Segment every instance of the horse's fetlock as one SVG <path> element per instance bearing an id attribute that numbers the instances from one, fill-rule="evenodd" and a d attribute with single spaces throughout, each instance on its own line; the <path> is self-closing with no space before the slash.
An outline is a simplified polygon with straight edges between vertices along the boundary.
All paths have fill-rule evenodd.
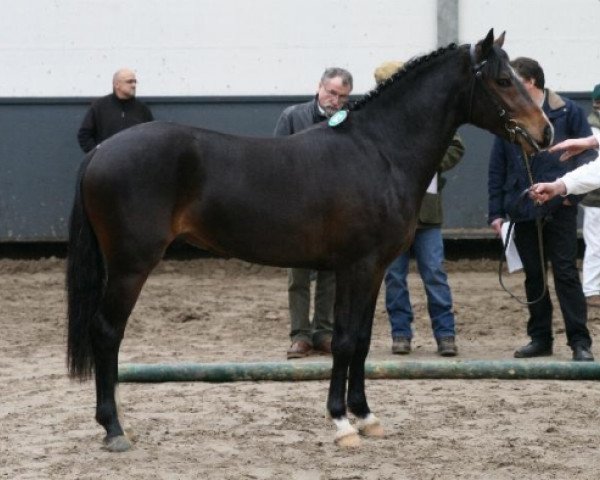
<path id="1" fill-rule="evenodd" d="M 328 406 L 328 410 L 331 418 L 334 419 L 343 418 L 341 417 L 346 417 L 347 413 L 346 407 L 343 403 L 337 404 L 337 403 Z"/>
<path id="2" fill-rule="evenodd" d="M 354 401 L 348 400 L 348 408 L 350 412 L 357 417 L 362 418 L 366 417 L 370 412 L 370 410 L 364 398 L 361 400 L 356 400 Z"/>
<path id="3" fill-rule="evenodd" d="M 95 417 L 97 422 L 104 427 L 108 431 L 110 425 L 116 423 L 118 426 L 118 418 L 117 413 L 115 407 L 109 404 L 97 406 L 96 413 Z M 111 433 L 115 435 L 123 433 L 119 425 L 119 429 Z"/>

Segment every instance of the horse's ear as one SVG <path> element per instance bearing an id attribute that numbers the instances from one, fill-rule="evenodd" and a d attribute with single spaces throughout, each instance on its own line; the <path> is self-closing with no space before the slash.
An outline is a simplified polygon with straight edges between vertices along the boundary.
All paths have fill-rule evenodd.
<path id="1" fill-rule="evenodd" d="M 495 45 L 501 48 L 502 48 L 504 43 L 506 31 L 504 31 L 494 42 Z"/>
<path id="2" fill-rule="evenodd" d="M 478 46 L 479 46 L 480 59 L 486 58 L 493 46 L 494 42 L 494 32 L 492 27 L 488 33 L 484 40 L 480 41 Z"/>

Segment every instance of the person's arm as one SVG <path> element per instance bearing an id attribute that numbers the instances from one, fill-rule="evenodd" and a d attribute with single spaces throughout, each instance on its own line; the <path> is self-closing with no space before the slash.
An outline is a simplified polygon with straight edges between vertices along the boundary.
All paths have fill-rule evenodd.
<path id="1" fill-rule="evenodd" d="M 585 151 L 591 149 L 596 149 L 600 148 L 598 141 L 593 134 L 589 136 L 584 138 L 568 139 L 556 144 L 549 149 L 549 153 L 563 152 L 560 157 L 560 161 L 564 161 Z"/>
<path id="2" fill-rule="evenodd" d="M 145 112 L 146 110 L 145 117 L 145 122 L 150 122 L 154 121 L 154 117 L 149 107 L 147 107 L 144 103 Z"/>
<path id="3" fill-rule="evenodd" d="M 587 193 L 600 187 L 600 157 L 595 160 L 567 173 L 562 177 L 553 182 L 536 184 L 531 187 L 530 192 L 530 197 L 535 200 L 545 202 L 558 195 L 579 195 Z"/>
<path id="4" fill-rule="evenodd" d="M 84 153 L 91 151 L 96 145 L 96 128 L 93 108 L 89 108 L 84 118 L 77 135 L 78 142 L 80 146 Z"/>
<path id="5" fill-rule="evenodd" d="M 443 172 L 449 170 L 458 164 L 464 155 L 465 149 L 464 145 L 461 138 L 457 132 L 453 138 L 444 156 L 440 165 L 440 171 Z"/>
<path id="6" fill-rule="evenodd" d="M 293 134 L 292 127 L 292 123 L 288 113 L 287 109 L 282 112 L 279 118 L 275 127 L 274 136 L 285 136 Z"/>

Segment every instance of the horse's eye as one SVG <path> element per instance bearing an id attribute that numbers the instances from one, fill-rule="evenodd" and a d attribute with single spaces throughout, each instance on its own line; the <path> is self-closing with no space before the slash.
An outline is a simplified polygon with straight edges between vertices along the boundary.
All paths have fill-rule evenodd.
<path id="1" fill-rule="evenodd" d="M 496 81 L 497 85 L 501 87 L 508 87 L 511 85 L 511 81 L 509 79 L 503 78 L 497 78 Z"/>

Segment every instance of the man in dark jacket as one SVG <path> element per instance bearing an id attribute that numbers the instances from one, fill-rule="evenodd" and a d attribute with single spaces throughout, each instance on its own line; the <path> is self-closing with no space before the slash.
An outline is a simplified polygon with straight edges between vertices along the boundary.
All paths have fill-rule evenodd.
<path id="1" fill-rule="evenodd" d="M 153 121 L 153 116 L 148 107 L 135 98 L 137 82 L 135 74 L 131 69 L 120 69 L 113 75 L 113 93 L 103 97 L 93 102 L 82 123 L 77 136 L 80 147 L 86 153 L 108 138 L 117 133 L 136 124 Z"/>
<path id="2" fill-rule="evenodd" d="M 573 352 L 573 361 L 594 361 L 590 348 L 592 342 L 587 326 L 587 308 L 576 264 L 577 246 L 577 204 L 581 198 L 576 196 L 557 197 L 542 206 L 537 206 L 529 199 L 520 195 L 530 186 L 527 170 L 520 147 L 496 137 L 490 158 L 488 186 L 489 198 L 488 222 L 499 236 L 502 224 L 507 217 L 514 221 L 515 243 L 524 267 L 526 296 L 529 302 L 539 299 L 545 287 L 539 249 L 536 219 L 540 219 L 543 230 L 545 258 L 551 261 L 556 292 L 565 324 L 568 343 Z M 528 58 L 516 58 L 511 64 L 534 101 L 540 105 L 553 125 L 555 141 L 559 142 L 567 138 L 589 136 L 591 132 L 582 109 L 570 100 L 544 88 L 545 81 L 543 70 L 535 60 Z M 553 307 L 547 291 L 541 300 L 529 306 L 527 333 L 532 340 L 529 344 L 516 350 L 514 357 L 521 358 L 551 355 L 553 346 L 552 315 Z M 575 157 L 565 162 L 559 162 L 559 155 L 543 152 L 532 157 L 530 163 L 534 183 L 552 181 L 582 164 L 584 159 Z"/>
<path id="3" fill-rule="evenodd" d="M 313 349 L 330 355 L 333 326 L 333 310 L 335 298 L 335 273 L 331 271 L 322 271 L 314 272 L 308 269 L 294 268 L 288 271 L 288 293 L 291 322 L 291 330 L 290 335 L 292 343 L 287 352 L 287 359 L 301 358 L 311 354 Z M 305 103 L 286 108 L 281 115 L 275 127 L 275 136 L 284 136 L 296 133 L 314 124 L 331 117 L 348 103 L 353 84 L 352 76 L 347 70 L 335 67 L 326 69 L 320 80 L 315 98 Z M 310 286 L 311 276 L 316 276 L 314 313 L 312 325 L 309 318 L 310 304 Z"/>

